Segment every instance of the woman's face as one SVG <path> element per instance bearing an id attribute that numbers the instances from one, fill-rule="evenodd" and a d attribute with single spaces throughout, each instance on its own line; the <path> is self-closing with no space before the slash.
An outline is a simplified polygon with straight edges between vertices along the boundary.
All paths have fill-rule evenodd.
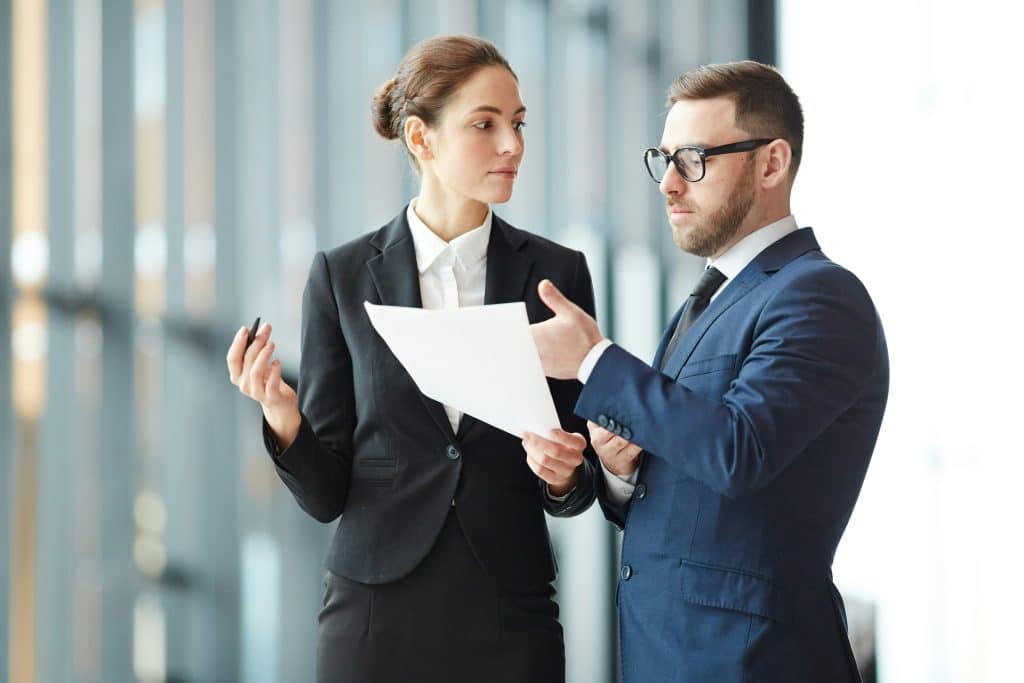
<path id="1" fill-rule="evenodd" d="M 479 69 L 449 99 L 436 126 L 428 129 L 424 136 L 431 151 L 431 159 L 420 162 L 425 176 L 431 173 L 442 188 L 452 195 L 489 204 L 509 201 L 524 151 L 523 129 L 526 111 L 521 100 L 516 80 L 508 70 L 498 65 Z"/>

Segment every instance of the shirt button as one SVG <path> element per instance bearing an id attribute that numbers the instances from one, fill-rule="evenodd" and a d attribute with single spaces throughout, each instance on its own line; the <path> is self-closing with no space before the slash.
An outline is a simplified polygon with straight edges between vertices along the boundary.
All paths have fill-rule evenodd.
<path id="1" fill-rule="evenodd" d="M 635 491 L 635 495 L 637 499 L 644 499 L 647 494 L 647 488 L 645 484 L 641 483 L 636 487 Z"/>
<path id="2" fill-rule="evenodd" d="M 629 581 L 633 573 L 631 566 L 628 563 L 621 568 L 620 576 L 623 581 Z"/>
<path id="3" fill-rule="evenodd" d="M 446 454 L 449 459 L 454 460 L 460 459 L 461 455 L 458 449 L 453 445 L 449 445 L 446 450 Z"/>

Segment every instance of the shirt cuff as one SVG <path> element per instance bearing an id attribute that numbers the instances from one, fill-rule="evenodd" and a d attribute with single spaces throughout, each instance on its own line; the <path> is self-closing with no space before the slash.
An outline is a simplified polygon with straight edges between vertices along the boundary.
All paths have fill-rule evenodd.
<path id="1" fill-rule="evenodd" d="M 602 461 L 601 466 L 609 496 L 612 502 L 618 505 L 623 505 L 628 502 L 632 495 L 637 482 L 639 467 L 628 475 L 617 475 L 608 470 Z"/>
<path id="2" fill-rule="evenodd" d="M 597 363 L 600 357 L 607 348 L 613 344 L 609 339 L 603 339 L 594 345 L 584 358 L 578 371 L 577 377 L 580 382 L 585 384 Z"/>
<path id="3" fill-rule="evenodd" d="M 550 488 L 545 482 L 545 494 L 550 501 L 557 503 L 565 503 L 577 488 L 574 486 L 567 492 L 563 495 L 559 496 L 555 495 L 551 492 Z"/>

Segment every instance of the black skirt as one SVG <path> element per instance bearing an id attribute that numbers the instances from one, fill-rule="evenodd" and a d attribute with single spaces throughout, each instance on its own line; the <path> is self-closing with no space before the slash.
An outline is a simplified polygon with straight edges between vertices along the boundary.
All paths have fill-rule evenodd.
<path id="1" fill-rule="evenodd" d="M 324 608 L 320 611 L 317 663 L 318 683 L 564 683 L 564 651 L 562 633 L 552 586 L 531 594 L 511 594 L 504 591 L 486 574 L 470 550 L 453 508 L 431 552 L 411 574 L 390 584 L 364 585 L 328 572 L 325 582 Z"/>

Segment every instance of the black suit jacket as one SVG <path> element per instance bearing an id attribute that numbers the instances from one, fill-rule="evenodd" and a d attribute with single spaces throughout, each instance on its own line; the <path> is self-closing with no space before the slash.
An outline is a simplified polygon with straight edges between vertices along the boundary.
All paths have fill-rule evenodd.
<path id="1" fill-rule="evenodd" d="M 370 323 L 362 302 L 421 307 L 421 295 L 412 237 L 404 211 L 381 229 L 315 257 L 304 294 L 300 372 L 298 389 L 302 423 L 297 439 L 282 453 L 264 423 L 265 440 L 280 476 L 303 509 L 322 523 L 340 520 L 326 557 L 326 568 L 339 575 L 370 585 L 392 581 L 410 573 L 432 548 L 452 504 L 471 547 L 487 571 L 508 591 L 531 591 L 553 580 L 556 572 L 543 512 L 569 517 L 588 508 L 595 496 L 595 460 L 591 452 L 579 471 L 578 487 L 563 504 L 553 503 L 527 464 L 520 440 L 465 414 L 455 435 L 441 404 L 423 396 Z M 525 301 L 531 324 L 552 316 L 536 294 L 538 283 L 546 277 L 589 313 L 594 314 L 592 283 L 583 254 L 515 228 L 494 215 L 487 253 L 485 304 Z M 586 435 L 585 422 L 572 412 L 582 386 L 577 381 L 548 381 L 564 429 Z"/>

